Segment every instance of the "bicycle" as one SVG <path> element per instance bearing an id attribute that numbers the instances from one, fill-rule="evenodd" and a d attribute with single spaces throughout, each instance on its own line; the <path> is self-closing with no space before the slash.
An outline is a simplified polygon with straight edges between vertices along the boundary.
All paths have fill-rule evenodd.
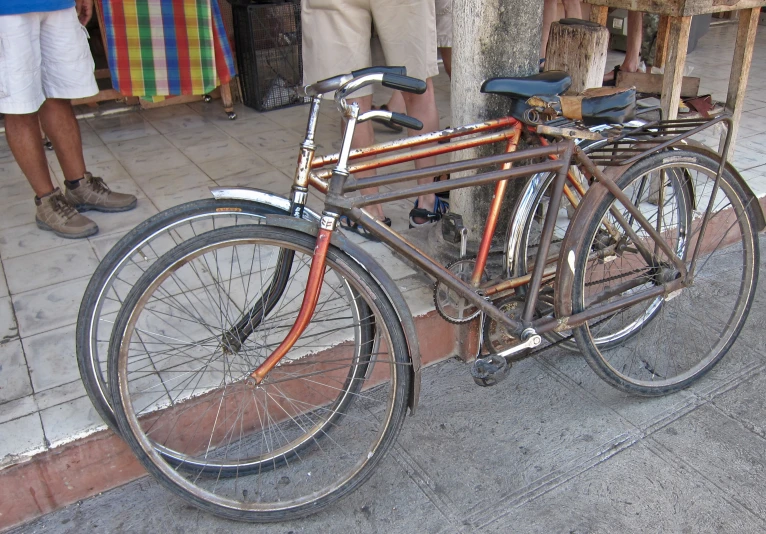
<path id="1" fill-rule="evenodd" d="M 352 80 L 371 74 L 404 75 L 403 67 L 374 67 L 327 79 L 317 84 L 317 94 L 312 98 L 305 138 L 302 143 L 291 199 L 251 188 L 219 188 L 211 190 L 214 198 L 186 203 L 161 212 L 145 221 L 119 240 L 100 263 L 86 288 L 78 315 L 76 338 L 78 368 L 88 396 L 104 422 L 114 431 L 118 431 L 106 377 L 106 354 L 116 314 L 125 297 L 143 272 L 167 251 L 188 239 L 213 228 L 261 221 L 268 214 L 284 214 L 318 222 L 320 216 L 306 206 L 308 188 L 312 187 L 322 193 L 326 192 L 331 171 L 321 170 L 338 162 L 339 153 L 316 158 L 314 140 L 321 101 L 319 94 L 333 92 Z M 367 156 L 391 154 L 445 139 L 453 142 L 352 166 L 348 171 L 352 174 L 373 168 L 383 168 L 402 162 L 494 143 L 506 143 L 506 151 L 515 150 L 514 135 L 524 135 L 539 143 L 542 138 L 528 129 L 519 132 L 521 123 L 511 115 L 497 120 L 456 128 L 351 151 L 348 159 L 352 161 Z M 547 202 L 547 192 L 554 178 L 549 172 L 530 177 L 513 211 L 524 215 L 514 218 L 504 241 L 504 269 L 510 277 L 526 273 L 527 249 L 534 249 L 536 241 L 532 238 L 540 206 Z M 565 193 L 574 207 L 585 193 L 587 181 L 573 167 Z M 554 81 L 553 93 L 565 90 L 569 82 L 560 72 L 533 78 Z M 587 141 L 582 144 L 588 149 L 597 147 L 605 141 Z M 442 312 L 445 319 L 459 322 L 462 318 Z M 565 230 L 563 226 L 555 232 L 562 238 Z M 458 141 L 473 135 L 481 137 Z M 488 330 L 486 340 L 494 337 Z"/>
<path id="2" fill-rule="evenodd" d="M 336 92 L 336 102 L 349 118 L 342 150 L 329 185 L 320 226 L 294 217 L 268 215 L 264 224 L 215 229 L 183 242 L 153 263 L 133 286 L 118 315 L 109 348 L 109 384 L 121 433 L 150 473 L 182 498 L 208 511 L 231 519 L 275 521 L 307 515 L 329 506 L 365 481 L 396 438 L 407 410 L 417 406 L 420 369 L 419 352 L 413 321 L 395 284 L 368 254 L 335 230 L 339 215 L 345 215 L 461 297 L 474 315 L 491 319 L 515 341 L 511 346 L 473 364 L 474 375 L 482 380 L 502 378 L 510 362 L 541 346 L 544 334 L 570 330 L 589 365 L 614 387 L 639 395 L 662 395 L 688 387 L 721 360 L 743 326 L 756 289 L 759 251 L 756 235 L 765 225 L 747 185 L 726 162 L 729 138 L 720 157 L 681 146 L 687 138 L 729 118 L 725 116 L 706 122 L 665 121 L 640 127 L 640 143 L 624 144 L 621 134 L 587 155 L 570 138 L 589 134 L 578 128 L 536 127 L 561 139 L 551 145 L 450 164 L 450 170 L 502 165 L 499 170 L 406 189 L 349 197 L 355 190 L 420 178 L 427 170 L 407 171 L 353 180 L 348 171 L 349 141 L 357 121 L 370 120 L 377 112 L 362 114 L 344 98 L 364 84 L 382 80 L 379 75 L 348 82 Z M 502 183 L 538 173 L 556 173 L 549 205 L 559 208 L 572 161 L 595 180 L 577 209 L 556 255 L 549 256 L 558 209 L 548 209 L 530 272 L 514 278 L 485 279 L 482 275 L 490 247 L 482 246 L 467 281 L 431 259 L 363 211 L 365 205 L 486 183 Z M 505 292 L 525 288 L 519 313 L 509 314 L 497 306 Z M 545 280 L 556 279 L 552 315 L 538 306 Z M 618 169 L 616 179 L 610 178 L 597 164 Z M 489 241 L 495 229 L 488 223 L 481 243 Z M 399 80 L 405 90 L 417 90 L 417 83 Z M 529 158 L 537 161 L 521 167 L 511 166 Z M 603 331 L 611 342 L 596 343 Z M 499 194 L 489 213 L 499 210 Z M 678 343 L 670 353 L 666 340 Z"/>

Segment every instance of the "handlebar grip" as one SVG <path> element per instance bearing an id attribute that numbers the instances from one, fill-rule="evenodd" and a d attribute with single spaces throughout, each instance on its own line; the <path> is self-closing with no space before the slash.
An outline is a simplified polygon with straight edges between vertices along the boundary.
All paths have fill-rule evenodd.
<path id="1" fill-rule="evenodd" d="M 403 76 L 406 76 L 406 67 L 402 66 L 375 66 L 356 70 L 351 72 L 354 78 L 365 75 L 370 74 L 391 74 Z"/>
<path id="2" fill-rule="evenodd" d="M 384 74 L 382 82 L 382 85 L 389 88 L 417 94 L 423 94 L 426 90 L 427 86 L 425 81 L 415 78 L 393 74 Z"/>
<path id="3" fill-rule="evenodd" d="M 407 128 L 414 130 L 422 130 L 423 126 L 423 123 L 417 119 L 400 113 L 392 112 L 390 122 L 394 123 Z"/>

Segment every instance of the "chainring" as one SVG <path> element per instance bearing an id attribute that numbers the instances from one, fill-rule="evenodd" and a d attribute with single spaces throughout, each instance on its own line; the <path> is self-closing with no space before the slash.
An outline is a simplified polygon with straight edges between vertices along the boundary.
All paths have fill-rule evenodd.
<path id="1" fill-rule="evenodd" d="M 442 318 L 453 324 L 464 324 L 479 316 L 480 310 L 455 291 L 438 280 L 434 287 L 433 296 L 436 309 Z M 462 258 L 449 263 L 446 267 L 455 277 L 469 284 L 476 264 L 476 258 Z M 488 277 L 485 271 L 482 275 L 481 282 L 487 281 Z"/>
<path id="2" fill-rule="evenodd" d="M 483 342 L 485 351 L 491 354 L 495 354 L 516 344 L 520 341 L 518 337 L 513 336 L 504 326 L 488 316 L 484 319 Z M 506 315 L 515 320 L 520 320 L 524 307 L 525 301 L 524 297 L 517 295 L 509 295 L 494 302 L 494 305 Z"/>

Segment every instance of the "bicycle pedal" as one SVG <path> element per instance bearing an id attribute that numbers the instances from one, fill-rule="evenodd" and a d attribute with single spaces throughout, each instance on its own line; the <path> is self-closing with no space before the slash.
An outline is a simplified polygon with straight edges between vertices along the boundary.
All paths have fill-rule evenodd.
<path id="1" fill-rule="evenodd" d="M 511 366 L 503 357 L 497 354 L 493 354 L 483 358 L 476 359 L 472 365 L 471 370 L 471 374 L 473 379 L 476 384 L 484 387 L 488 387 L 496 385 L 507 377 L 510 370 Z"/>
<path id="2" fill-rule="evenodd" d="M 442 216 L 442 236 L 445 241 L 455 244 L 461 243 L 462 230 L 465 228 L 461 215 L 454 213 L 448 213 Z"/>

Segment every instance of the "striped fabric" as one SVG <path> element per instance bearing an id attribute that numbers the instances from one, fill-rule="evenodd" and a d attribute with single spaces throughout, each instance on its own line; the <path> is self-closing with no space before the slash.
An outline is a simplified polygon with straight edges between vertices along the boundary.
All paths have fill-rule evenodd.
<path id="1" fill-rule="evenodd" d="M 155 100 L 172 95 L 205 95 L 223 83 L 229 82 L 235 73 L 234 62 L 224 28 L 218 0 L 102 0 L 102 9 L 107 40 L 107 49 L 113 87 L 125 96 L 138 96 Z"/>

